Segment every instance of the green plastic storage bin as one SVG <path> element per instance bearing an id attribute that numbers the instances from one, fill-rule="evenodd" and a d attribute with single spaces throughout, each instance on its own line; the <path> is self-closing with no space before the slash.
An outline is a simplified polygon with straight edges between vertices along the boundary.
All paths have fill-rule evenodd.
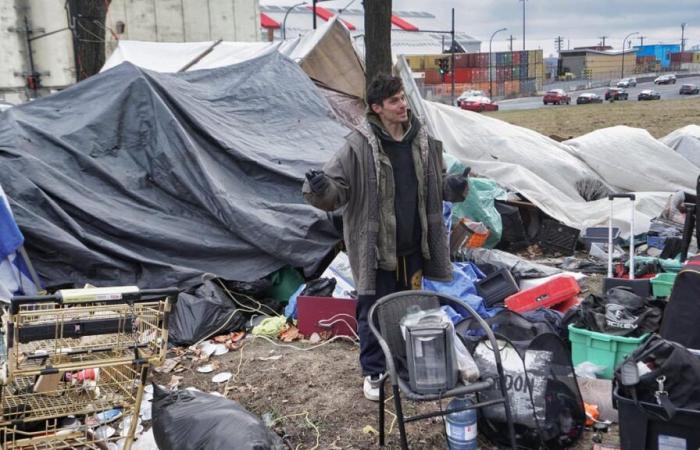
<path id="1" fill-rule="evenodd" d="M 654 297 L 662 298 L 669 297 L 671 293 L 673 285 L 676 279 L 677 273 L 660 273 L 651 279 L 652 293 Z"/>
<path id="2" fill-rule="evenodd" d="M 572 347 L 572 361 L 574 366 L 586 361 L 591 362 L 599 366 L 604 366 L 605 370 L 598 376 L 605 379 L 612 379 L 615 368 L 633 351 L 647 338 L 648 334 L 638 337 L 621 337 L 574 327 L 573 325 L 568 325 L 569 337 Z"/>

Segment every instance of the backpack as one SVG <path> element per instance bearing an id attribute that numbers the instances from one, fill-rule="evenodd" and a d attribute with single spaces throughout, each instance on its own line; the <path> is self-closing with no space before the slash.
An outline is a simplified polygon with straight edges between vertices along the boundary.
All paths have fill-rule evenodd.
<path id="1" fill-rule="evenodd" d="M 503 366 L 507 391 L 518 445 L 522 449 L 561 449 L 573 445 L 581 435 L 585 424 L 585 410 L 571 362 L 570 354 L 567 346 L 557 333 L 556 327 L 547 321 L 534 321 L 512 311 L 504 310 L 487 320 L 497 338 Z M 470 350 L 482 376 L 495 378 L 497 374 L 494 355 L 489 342 L 478 330 L 479 324 L 471 317 L 459 323 L 456 327 L 457 334 Z M 479 430 L 492 442 L 502 445 L 508 445 L 508 431 L 503 407 L 483 407 L 479 419 Z M 496 382 L 492 389 L 480 392 L 480 400 L 501 397 Z"/>
<path id="2" fill-rule="evenodd" d="M 659 334 L 665 339 L 676 342 L 686 347 L 694 349 L 700 349 L 700 328 L 698 324 L 700 320 L 700 301 L 698 301 L 698 292 L 700 292 L 700 258 L 693 258 L 687 262 L 683 269 L 676 276 L 668 302 L 665 308 Z"/>

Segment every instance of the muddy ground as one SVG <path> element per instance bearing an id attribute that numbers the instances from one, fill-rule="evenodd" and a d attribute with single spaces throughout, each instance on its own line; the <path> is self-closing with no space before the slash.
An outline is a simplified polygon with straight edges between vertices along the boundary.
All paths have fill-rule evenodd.
<path id="1" fill-rule="evenodd" d="M 166 373 L 154 373 L 153 378 L 157 383 L 168 384 L 174 375 L 182 378 L 179 382 L 180 389 L 192 386 L 204 391 L 217 391 L 240 403 L 250 411 L 260 417 L 272 417 L 274 430 L 282 437 L 290 449 L 361 449 L 378 448 L 377 430 L 377 404 L 366 400 L 363 396 L 357 344 L 346 340 L 326 341 L 313 345 L 307 341 L 284 344 L 276 339 L 271 341 L 250 335 L 240 342 L 240 347 L 223 355 L 210 358 L 221 367 L 208 374 L 198 373 L 195 369 L 204 362 L 194 360 L 192 351 L 181 355 L 180 363 L 173 371 Z M 431 419 L 407 424 L 410 449 L 434 449 L 445 448 L 443 425 L 440 419 Z M 438 408 L 435 402 L 416 404 L 406 402 L 404 408 L 407 414 Z M 395 423 L 387 436 L 387 449 L 399 448 L 399 434 Z M 233 372 L 233 378 L 226 384 L 216 384 L 211 381 L 213 375 L 223 371 Z M 574 448 L 582 450 L 592 448 L 591 433 L 587 432 Z M 594 290 L 598 290 L 599 276 L 586 283 Z M 614 427 L 604 440 L 615 443 L 616 435 Z M 482 439 L 481 449 L 496 448 Z M 393 403 L 390 399 L 387 404 L 388 411 L 394 411 Z M 393 416 L 387 414 L 387 430 Z M 172 351 L 170 357 L 179 353 Z"/>

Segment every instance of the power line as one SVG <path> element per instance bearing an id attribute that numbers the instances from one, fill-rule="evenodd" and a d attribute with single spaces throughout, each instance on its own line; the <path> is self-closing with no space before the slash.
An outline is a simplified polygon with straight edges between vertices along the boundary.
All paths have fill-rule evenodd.
<path id="1" fill-rule="evenodd" d="M 608 36 L 601 36 L 598 38 L 602 40 L 602 42 L 601 46 L 604 47 L 605 47 L 605 42 L 606 38 L 610 37 Z"/>
<path id="2" fill-rule="evenodd" d="M 509 38 L 507 39 L 509 42 L 509 51 L 512 52 L 513 50 L 513 40 L 515 40 L 515 39 L 512 34 L 511 34 Z"/>

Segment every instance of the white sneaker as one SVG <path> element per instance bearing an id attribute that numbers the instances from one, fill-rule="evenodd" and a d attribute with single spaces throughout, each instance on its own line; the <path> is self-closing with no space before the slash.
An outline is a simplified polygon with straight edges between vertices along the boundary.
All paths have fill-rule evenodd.
<path id="1" fill-rule="evenodd" d="M 382 376 L 377 376 L 373 377 L 369 376 L 364 377 L 363 390 L 365 398 L 371 401 L 378 402 L 380 397 L 379 386 L 379 380 Z"/>

